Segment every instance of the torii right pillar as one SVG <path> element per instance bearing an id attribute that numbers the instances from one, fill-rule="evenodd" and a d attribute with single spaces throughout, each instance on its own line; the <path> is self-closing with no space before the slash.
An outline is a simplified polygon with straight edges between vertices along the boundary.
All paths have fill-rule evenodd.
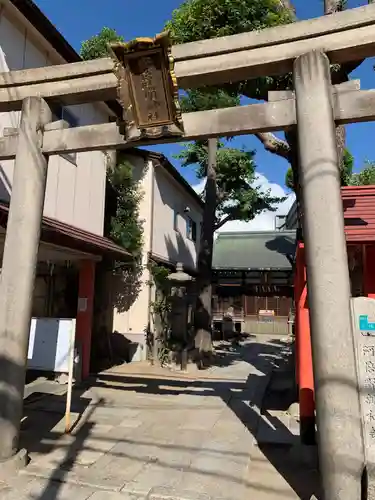
<path id="1" fill-rule="evenodd" d="M 320 469 L 325 500 L 361 500 L 361 479 L 364 467 L 364 454 L 354 347 L 350 308 L 350 287 L 341 193 L 333 108 L 333 100 L 329 60 L 323 52 L 315 51 L 299 56 L 294 63 L 294 78 L 300 166 L 300 175 L 304 212 L 304 233 L 306 252 L 307 274 L 316 406 L 317 414 L 317 431 Z"/>

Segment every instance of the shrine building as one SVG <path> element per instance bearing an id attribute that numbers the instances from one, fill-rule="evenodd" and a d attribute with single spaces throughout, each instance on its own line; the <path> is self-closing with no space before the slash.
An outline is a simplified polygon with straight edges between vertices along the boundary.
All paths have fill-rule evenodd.
<path id="1" fill-rule="evenodd" d="M 220 331 L 224 315 L 231 308 L 236 329 L 242 332 L 252 334 L 266 333 L 284 334 L 288 333 L 290 326 L 289 320 L 292 314 L 293 306 L 293 267 L 296 245 L 296 230 L 278 230 L 265 232 L 237 232 L 220 233 L 214 243 L 213 258 L 213 317 L 214 329 Z"/>

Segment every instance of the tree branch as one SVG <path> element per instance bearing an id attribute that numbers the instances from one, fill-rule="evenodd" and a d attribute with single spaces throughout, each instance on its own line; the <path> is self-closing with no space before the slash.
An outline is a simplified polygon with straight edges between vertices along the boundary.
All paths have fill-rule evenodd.
<path id="1" fill-rule="evenodd" d="M 349 80 L 349 75 L 363 63 L 363 59 L 359 61 L 354 61 L 343 63 L 336 71 L 332 71 L 332 83 L 335 85 Z M 324 0 L 325 15 L 327 15 L 345 10 L 346 6 L 347 0 Z M 374 0 L 368 0 L 369 4 L 374 2 Z"/>
<path id="2" fill-rule="evenodd" d="M 216 185 L 217 191 L 217 202 L 219 203 L 223 202 L 226 196 L 225 185 L 224 185 L 221 190 L 218 185 Z"/>
<path id="3" fill-rule="evenodd" d="M 292 12 L 292 13 L 295 18 L 296 14 L 296 10 L 291 0 L 279 0 L 281 7 L 282 7 Z"/>
<path id="4" fill-rule="evenodd" d="M 235 220 L 232 218 L 234 217 L 233 214 L 228 214 L 227 216 L 222 219 L 222 220 L 215 224 L 214 229 L 214 231 L 216 231 L 222 227 L 225 224 L 231 220 Z"/>
<path id="5" fill-rule="evenodd" d="M 346 5 L 346 0 L 324 0 L 324 5 L 325 15 L 327 15 L 344 10 Z"/>
<path id="6" fill-rule="evenodd" d="M 287 141 L 284 140 L 277 137 L 273 134 L 269 132 L 263 133 L 258 133 L 254 135 L 258 138 L 263 145 L 266 150 L 271 153 L 281 157 L 289 161 L 290 161 L 290 155 L 291 151 L 290 146 Z"/>

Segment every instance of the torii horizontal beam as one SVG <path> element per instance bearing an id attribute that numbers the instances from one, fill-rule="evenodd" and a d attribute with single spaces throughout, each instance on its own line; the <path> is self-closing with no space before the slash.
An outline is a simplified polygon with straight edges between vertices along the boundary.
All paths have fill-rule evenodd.
<path id="1" fill-rule="evenodd" d="M 180 88 L 188 88 L 225 83 L 229 81 L 239 81 L 262 76 L 284 74 L 292 70 L 293 61 L 300 55 L 312 50 L 323 50 L 333 64 L 375 56 L 375 3 L 362 7 L 352 9 L 326 16 L 261 30 L 173 46 L 172 53 L 176 63 L 175 70 Z"/>
<path id="2" fill-rule="evenodd" d="M 183 119 L 186 133 L 180 137 L 162 138 L 145 141 L 127 142 L 120 133 L 115 123 L 100 124 L 66 129 L 46 130 L 43 137 L 42 152 L 49 155 L 55 154 L 96 150 L 123 149 L 151 144 L 192 140 L 220 136 L 230 136 L 250 134 L 261 132 L 284 130 L 296 125 L 295 98 L 277 100 L 265 103 L 184 114 Z M 370 121 L 375 121 L 375 90 L 362 91 L 358 90 L 348 90 L 348 84 L 343 84 L 342 89 L 333 93 L 335 118 L 337 124 L 341 124 Z M 0 139 L 0 159 L 11 159 L 15 157 L 18 135 L 14 134 Z"/>
<path id="3" fill-rule="evenodd" d="M 114 73 L 116 62 L 110 58 L 101 58 L 92 60 L 73 63 L 46 66 L 38 68 L 32 68 L 0 73 L 0 89 L 18 86 L 23 86 L 69 80 L 86 77 L 98 76 L 104 74 L 109 74 Z"/>
<path id="4" fill-rule="evenodd" d="M 204 58 L 224 54 L 246 50 L 274 46 L 319 37 L 326 35 L 374 25 L 375 21 L 375 4 L 361 7 L 350 9 L 327 16 L 323 16 L 280 26 L 254 31 L 193 42 L 173 46 L 172 51 L 173 56 L 176 62 L 180 62 L 192 59 Z"/>
<path id="5" fill-rule="evenodd" d="M 172 46 L 172 53 L 175 59 L 175 70 L 180 88 L 185 88 L 243 80 L 261 76 L 281 74 L 291 71 L 293 62 L 297 56 L 312 50 L 321 50 L 326 52 L 332 63 L 358 60 L 375 55 L 375 3 L 364 7 L 350 10 L 311 20 L 298 22 L 264 30 L 180 45 Z M 104 59 L 0 73 L 0 112 L 21 110 L 23 98 L 30 96 L 39 96 L 51 101 L 57 99 L 67 104 L 78 104 L 99 101 L 107 101 L 116 99 L 118 82 L 115 73 L 115 64 L 110 58 Z"/>
<path id="6" fill-rule="evenodd" d="M 0 73 L 0 112 L 21 111 L 23 100 L 28 97 L 41 97 L 50 102 L 58 101 L 62 102 L 66 105 L 71 105 L 95 102 L 116 100 L 118 96 L 117 94 L 118 80 L 113 71 L 103 73 L 99 72 L 86 76 L 87 63 L 73 63 L 73 70 L 77 72 L 77 77 L 64 77 L 62 69 L 58 66 L 53 66 L 28 70 L 16 71 L 8 73 Z M 6 81 L 8 75 L 8 81 L 14 81 L 21 80 L 23 74 L 25 78 L 25 84 L 1 86 L 2 82 Z M 94 61 L 100 69 L 103 66 L 109 67 L 109 59 Z M 45 81 L 40 82 L 40 77 L 47 68 Z M 33 81 L 38 80 L 38 83 L 34 83 L 30 84 L 26 83 L 26 79 Z M 58 77 L 54 75 L 53 70 L 57 68 Z M 60 65 L 67 69 L 70 65 Z"/>

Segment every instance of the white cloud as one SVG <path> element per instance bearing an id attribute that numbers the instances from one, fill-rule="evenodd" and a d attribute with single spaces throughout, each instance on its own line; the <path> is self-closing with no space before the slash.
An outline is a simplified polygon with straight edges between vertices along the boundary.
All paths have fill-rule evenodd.
<path id="1" fill-rule="evenodd" d="M 267 231 L 275 229 L 275 219 L 276 215 L 286 215 L 291 207 L 295 199 L 295 195 L 293 194 L 287 195 L 286 191 L 278 184 L 270 182 L 264 175 L 258 173 L 255 185 L 258 187 L 264 192 L 269 191 L 272 196 L 279 197 L 283 197 L 287 196 L 287 198 L 284 202 L 280 203 L 275 212 L 265 211 L 258 215 L 251 222 L 237 221 L 232 221 L 225 224 L 218 232 L 235 232 L 258 231 Z M 200 194 L 203 190 L 205 185 L 205 180 L 203 180 L 193 186 L 196 192 Z"/>
<path id="2" fill-rule="evenodd" d="M 205 187 L 206 181 L 207 180 L 203 179 L 197 184 L 192 186 L 194 190 L 195 190 L 198 195 L 202 194 Z"/>

